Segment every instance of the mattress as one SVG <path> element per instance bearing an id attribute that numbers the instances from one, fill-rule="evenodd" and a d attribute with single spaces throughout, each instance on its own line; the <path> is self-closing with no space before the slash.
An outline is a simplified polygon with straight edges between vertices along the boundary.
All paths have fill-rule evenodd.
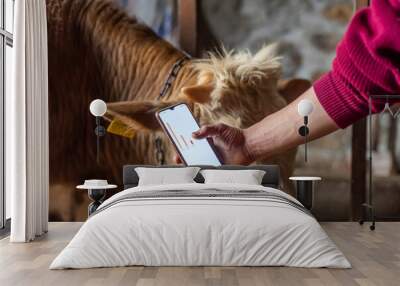
<path id="1" fill-rule="evenodd" d="M 312 215 L 294 198 L 277 189 L 262 186 L 229 184 L 203 184 L 193 183 L 172 185 L 135 187 L 123 191 L 106 200 L 84 224 L 75 236 L 50 265 L 50 269 L 110 267 L 141 265 L 148 266 L 277 266 L 351 268 L 350 264 L 343 254 L 330 239 Z"/>

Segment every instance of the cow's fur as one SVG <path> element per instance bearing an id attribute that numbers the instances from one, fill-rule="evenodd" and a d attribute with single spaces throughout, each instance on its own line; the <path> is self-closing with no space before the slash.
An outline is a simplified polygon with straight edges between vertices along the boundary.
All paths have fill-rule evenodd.
<path id="1" fill-rule="evenodd" d="M 122 166 L 127 163 L 148 164 L 157 164 L 154 146 L 155 135 L 162 136 L 167 163 L 172 163 L 173 148 L 159 129 L 153 113 L 160 108 L 179 101 L 187 102 L 193 109 L 201 123 L 223 122 L 240 127 L 246 127 L 258 121 L 267 115 L 285 106 L 286 102 L 278 91 L 277 84 L 280 74 L 280 63 L 273 53 L 273 47 L 266 47 L 253 56 L 248 52 L 227 53 L 204 60 L 194 60 L 185 64 L 174 83 L 168 96 L 161 101 L 155 100 L 171 67 L 183 54 L 134 18 L 127 16 L 122 10 L 105 0 L 47 0 L 48 14 L 50 137 L 50 201 L 50 219 L 70 220 L 84 219 L 86 215 L 85 206 L 87 202 L 85 195 L 74 191 L 74 186 L 89 178 L 102 177 L 120 185 Z M 109 103 L 108 118 L 117 117 L 136 132 L 132 140 L 109 133 L 102 141 L 102 161 L 100 165 L 96 165 L 95 154 L 94 119 L 89 113 L 88 104 L 95 98 L 100 98 Z M 292 172 L 295 150 L 269 161 L 281 164 L 284 179 Z M 297 88 L 290 92 L 285 82 L 280 89 L 281 93 L 298 94 L 303 90 Z"/>

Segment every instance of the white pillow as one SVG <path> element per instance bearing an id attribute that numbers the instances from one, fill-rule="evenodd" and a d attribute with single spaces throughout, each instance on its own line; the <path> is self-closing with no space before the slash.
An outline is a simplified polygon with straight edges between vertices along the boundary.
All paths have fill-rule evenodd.
<path id="1" fill-rule="evenodd" d="M 219 170 L 207 169 L 200 172 L 204 178 L 206 184 L 213 183 L 231 183 L 240 184 L 257 185 L 261 185 L 264 176 L 266 172 L 261 170 Z"/>
<path id="2" fill-rule="evenodd" d="M 142 167 L 138 167 L 134 169 L 138 175 L 139 179 L 138 186 L 161 185 L 170 184 L 174 184 L 195 183 L 194 179 L 198 173 L 200 169 L 199 167 L 193 167 L 171 168 L 154 168 Z"/>

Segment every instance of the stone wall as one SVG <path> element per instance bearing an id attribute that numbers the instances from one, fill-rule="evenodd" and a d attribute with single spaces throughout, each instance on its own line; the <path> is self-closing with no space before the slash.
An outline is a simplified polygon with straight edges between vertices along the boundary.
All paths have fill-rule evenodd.
<path id="1" fill-rule="evenodd" d="M 352 15 L 353 5 L 351 0 L 306 0 L 302 1 L 284 0 L 234 0 L 230 1 L 210 0 L 202 1 L 203 9 L 207 20 L 218 39 L 229 48 L 257 50 L 265 43 L 276 42 L 281 43 L 281 52 L 284 58 L 284 76 L 289 77 L 298 76 L 313 79 L 330 68 L 331 62 L 335 54 L 335 49 L 344 32 L 349 19 Z"/>

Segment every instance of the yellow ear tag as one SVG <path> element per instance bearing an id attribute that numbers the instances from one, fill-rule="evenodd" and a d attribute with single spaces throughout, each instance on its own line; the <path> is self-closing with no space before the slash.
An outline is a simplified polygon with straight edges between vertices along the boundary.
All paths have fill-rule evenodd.
<path id="1" fill-rule="evenodd" d="M 125 137 L 132 139 L 134 137 L 135 133 L 136 132 L 121 121 L 117 119 L 114 119 L 109 125 L 107 129 L 107 132 L 117 135 Z"/>

